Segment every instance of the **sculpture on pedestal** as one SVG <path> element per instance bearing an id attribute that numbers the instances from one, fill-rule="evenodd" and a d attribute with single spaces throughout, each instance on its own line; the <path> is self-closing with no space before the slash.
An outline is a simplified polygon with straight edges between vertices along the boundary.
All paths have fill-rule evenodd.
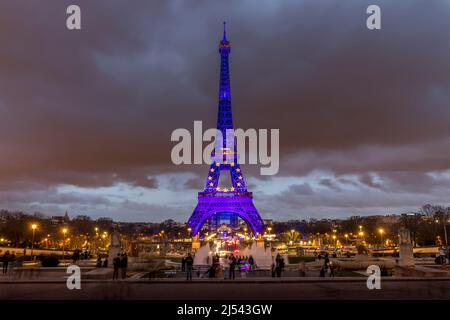
<path id="1" fill-rule="evenodd" d="M 402 227 L 399 231 L 399 256 L 398 265 L 401 266 L 414 266 L 414 262 L 413 247 L 411 242 L 410 233 L 408 229 Z"/>
<path id="2" fill-rule="evenodd" d="M 110 246 L 108 252 L 108 267 L 113 267 L 113 260 L 121 251 L 120 237 L 120 233 L 115 228 L 114 230 L 110 236 Z"/>

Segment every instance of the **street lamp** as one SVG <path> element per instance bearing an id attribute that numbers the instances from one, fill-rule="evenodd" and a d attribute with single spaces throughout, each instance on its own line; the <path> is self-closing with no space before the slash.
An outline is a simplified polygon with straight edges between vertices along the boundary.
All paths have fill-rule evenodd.
<path id="1" fill-rule="evenodd" d="M 65 247 L 66 233 L 68 232 L 67 228 L 63 228 L 62 230 L 63 236 L 63 260 L 65 256 Z"/>
<path id="2" fill-rule="evenodd" d="M 32 230 L 32 238 L 31 251 L 31 255 L 33 258 L 34 243 L 35 235 L 35 231 L 37 227 L 37 225 L 36 224 L 32 224 L 31 226 Z"/>
<path id="3" fill-rule="evenodd" d="M 444 215 L 444 217 L 442 217 L 442 221 L 444 230 L 445 246 L 448 247 L 448 240 L 446 226 L 447 219 Z M 439 223 L 440 222 L 439 219 L 435 219 L 436 223 Z"/>
<path id="4" fill-rule="evenodd" d="M 381 240 L 381 244 L 383 247 L 383 238 L 384 230 L 385 229 L 381 228 L 379 230 Z M 383 250 L 382 254 L 384 257 L 384 247 Z"/>
<path id="5" fill-rule="evenodd" d="M 337 242 L 336 239 L 337 239 L 336 235 L 333 235 L 332 237 L 335 243 L 335 250 L 337 246 Z"/>

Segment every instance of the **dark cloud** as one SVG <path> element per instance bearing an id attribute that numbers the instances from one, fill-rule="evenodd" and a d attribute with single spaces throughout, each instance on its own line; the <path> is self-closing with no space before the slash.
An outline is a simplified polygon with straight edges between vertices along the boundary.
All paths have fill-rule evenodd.
<path id="1" fill-rule="evenodd" d="M 138 204 L 95 203 L 89 198 L 54 200 L 52 190 L 65 184 L 94 189 L 123 183 L 150 190 L 198 189 L 203 186 L 207 166 L 176 167 L 170 163 L 170 133 L 177 128 L 192 128 L 194 120 L 204 120 L 204 127 L 214 127 L 219 63 L 217 47 L 223 20 L 227 20 L 232 47 L 231 66 L 233 105 L 236 126 L 244 128 L 280 128 L 281 164 L 279 177 L 302 177 L 316 171 L 332 174 L 320 179 L 321 190 L 309 184 L 293 184 L 292 197 L 274 196 L 272 205 L 263 200 L 260 206 L 270 211 L 273 206 L 282 214 L 295 206 L 309 207 L 310 214 L 323 203 L 333 203 L 332 214 L 344 214 L 349 207 L 390 209 L 390 203 L 399 210 L 431 200 L 448 201 L 442 195 L 448 183 L 428 173 L 450 170 L 450 109 L 447 102 L 450 98 L 450 34 L 449 5 L 442 2 L 430 3 L 418 0 L 337 2 L 333 1 L 182 1 L 126 1 L 78 0 L 82 10 L 82 32 L 70 32 L 65 28 L 66 8 L 72 1 L 3 0 L 0 7 L 0 192 L 4 206 L 35 208 L 37 203 L 46 203 L 49 210 L 60 210 L 63 203 L 84 209 L 127 218 L 128 211 L 136 217 L 158 211 L 184 218 L 189 210 L 168 203 Z M 370 31 L 365 28 L 366 7 L 376 3 L 382 7 L 382 30 Z M 167 187 L 156 176 L 188 171 L 195 175 L 184 179 L 166 178 Z M 414 198 L 401 197 L 398 204 L 387 194 L 392 191 L 428 195 Z M 372 193 L 369 198 L 356 193 L 346 195 L 345 185 Z M 246 177 L 258 174 L 259 166 L 243 166 Z M 338 192 L 344 196 L 339 200 L 332 198 Z M 25 195 L 20 202 L 15 199 L 21 192 Z M 191 206 L 195 206 L 196 196 L 194 191 Z M 269 177 L 260 183 L 274 183 Z M 357 179 L 348 179 L 345 175 L 356 175 Z"/>
<path id="2" fill-rule="evenodd" d="M 334 190 L 337 191 L 341 191 L 341 188 L 332 180 L 328 178 L 326 178 L 319 181 L 320 186 L 321 185 Z"/>

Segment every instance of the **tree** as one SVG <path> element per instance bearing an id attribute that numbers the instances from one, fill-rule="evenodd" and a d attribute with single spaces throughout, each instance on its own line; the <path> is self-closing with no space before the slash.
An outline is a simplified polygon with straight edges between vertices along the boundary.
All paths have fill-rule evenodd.
<path id="1" fill-rule="evenodd" d="M 400 226 L 401 226 L 409 230 L 411 235 L 412 241 L 414 246 L 416 246 L 417 242 L 417 236 L 420 229 L 421 219 L 422 221 L 422 215 L 420 214 L 402 214 L 400 218 Z"/>
<path id="2" fill-rule="evenodd" d="M 447 224 L 447 223 L 450 217 L 450 207 L 444 208 L 446 207 L 438 206 L 440 207 L 436 207 L 436 212 L 435 212 L 433 217 L 438 224 L 442 226 L 443 234 L 442 234 L 444 241 L 443 241 L 446 246 L 448 246 Z"/>

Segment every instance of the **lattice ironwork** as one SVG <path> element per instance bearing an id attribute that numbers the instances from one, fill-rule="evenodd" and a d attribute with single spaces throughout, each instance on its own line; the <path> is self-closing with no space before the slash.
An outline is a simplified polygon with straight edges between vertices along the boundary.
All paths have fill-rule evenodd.
<path id="1" fill-rule="evenodd" d="M 238 156 L 235 149 L 230 151 L 228 148 L 227 139 L 234 139 L 234 136 L 227 136 L 226 129 L 233 129 L 229 67 L 229 56 L 231 49 L 230 43 L 227 39 L 226 33 L 225 22 L 224 27 L 223 37 L 219 45 L 219 52 L 221 56 L 220 73 L 219 96 L 217 124 L 217 129 L 221 131 L 223 139 L 223 145 L 211 155 L 213 160 L 206 179 L 204 191 L 198 193 L 198 203 L 188 222 L 194 236 L 197 234 L 203 224 L 213 215 L 220 212 L 231 212 L 239 216 L 248 223 L 254 234 L 262 233 L 264 225 L 262 220 L 256 208 L 253 203 L 253 198 L 252 193 L 247 191 L 245 180 L 241 167 L 238 162 Z M 230 174 L 232 184 L 229 189 L 219 187 L 219 181 L 221 173 Z M 229 145 L 235 146 L 234 141 Z"/>

